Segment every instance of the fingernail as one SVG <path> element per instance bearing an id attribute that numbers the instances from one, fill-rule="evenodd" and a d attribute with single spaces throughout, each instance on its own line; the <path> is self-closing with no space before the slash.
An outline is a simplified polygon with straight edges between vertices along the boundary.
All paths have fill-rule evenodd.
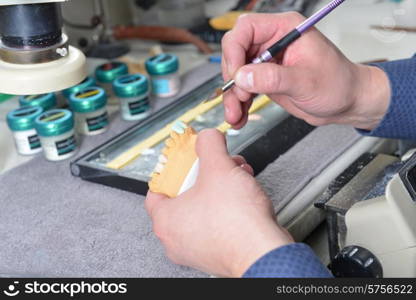
<path id="1" fill-rule="evenodd" d="M 237 74 L 236 78 L 236 82 L 238 86 L 244 89 L 248 89 L 251 90 L 254 86 L 254 76 L 253 72 L 249 72 L 239 71 Z"/>

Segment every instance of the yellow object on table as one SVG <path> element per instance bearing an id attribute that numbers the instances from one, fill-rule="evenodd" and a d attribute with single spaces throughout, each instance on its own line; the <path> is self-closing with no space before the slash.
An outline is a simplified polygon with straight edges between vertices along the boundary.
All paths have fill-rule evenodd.
<path id="1" fill-rule="evenodd" d="M 240 16 L 251 12 L 249 11 L 232 11 L 218 17 L 212 18 L 209 22 L 212 27 L 217 30 L 226 31 L 233 29 L 237 21 Z"/>

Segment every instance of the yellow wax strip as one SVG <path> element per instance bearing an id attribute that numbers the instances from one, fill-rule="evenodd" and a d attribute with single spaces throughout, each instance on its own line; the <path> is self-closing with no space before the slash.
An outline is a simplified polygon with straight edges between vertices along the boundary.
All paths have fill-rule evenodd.
<path id="1" fill-rule="evenodd" d="M 152 136 L 135 146 L 131 148 L 110 162 L 106 166 L 107 168 L 116 169 L 122 169 L 140 156 L 143 150 L 149 149 L 160 143 L 170 135 L 173 124 L 179 120 L 187 124 L 193 121 L 196 117 L 205 113 L 221 103 L 222 103 L 222 95 L 213 100 L 206 102 L 200 104 L 194 108 L 188 111 L 176 120 L 174 122 L 170 123 L 163 128 Z"/>
<path id="2" fill-rule="evenodd" d="M 92 90 L 94 91 L 87 92 L 80 95 L 77 95 L 77 98 L 85 98 L 96 95 L 100 92 L 97 90 Z"/>
<path id="3" fill-rule="evenodd" d="M 255 113 L 263 108 L 271 102 L 271 100 L 268 96 L 264 95 L 262 95 L 255 101 L 253 103 L 249 111 L 249 114 L 251 114 Z M 218 130 L 223 133 L 224 133 L 228 132 L 226 131 L 232 128 L 232 126 L 226 122 L 224 122 L 216 128 Z"/>

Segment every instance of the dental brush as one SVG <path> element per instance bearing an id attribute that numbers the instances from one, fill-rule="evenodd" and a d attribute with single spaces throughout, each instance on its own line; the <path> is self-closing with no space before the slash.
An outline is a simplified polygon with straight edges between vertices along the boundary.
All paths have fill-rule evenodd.
<path id="1" fill-rule="evenodd" d="M 320 10 L 306 20 L 285 36 L 264 52 L 260 56 L 256 58 L 252 61 L 253 64 L 257 64 L 261 63 L 268 62 L 274 58 L 278 54 L 285 49 L 295 41 L 302 36 L 302 34 L 315 25 L 346 0 L 333 0 L 328 4 Z M 232 79 L 225 84 L 216 94 L 219 96 L 224 93 L 231 89 L 235 85 L 235 81 L 236 80 Z"/>

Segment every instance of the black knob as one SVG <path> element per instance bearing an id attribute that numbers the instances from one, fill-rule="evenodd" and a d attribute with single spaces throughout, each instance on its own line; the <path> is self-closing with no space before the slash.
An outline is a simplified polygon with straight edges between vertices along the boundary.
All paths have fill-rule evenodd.
<path id="1" fill-rule="evenodd" d="M 375 255 L 368 250 L 362 247 L 358 246 L 348 246 L 343 249 L 333 260 L 330 267 L 335 277 L 352 277 L 379 278 L 383 277 L 383 270 L 381 264 Z"/>

